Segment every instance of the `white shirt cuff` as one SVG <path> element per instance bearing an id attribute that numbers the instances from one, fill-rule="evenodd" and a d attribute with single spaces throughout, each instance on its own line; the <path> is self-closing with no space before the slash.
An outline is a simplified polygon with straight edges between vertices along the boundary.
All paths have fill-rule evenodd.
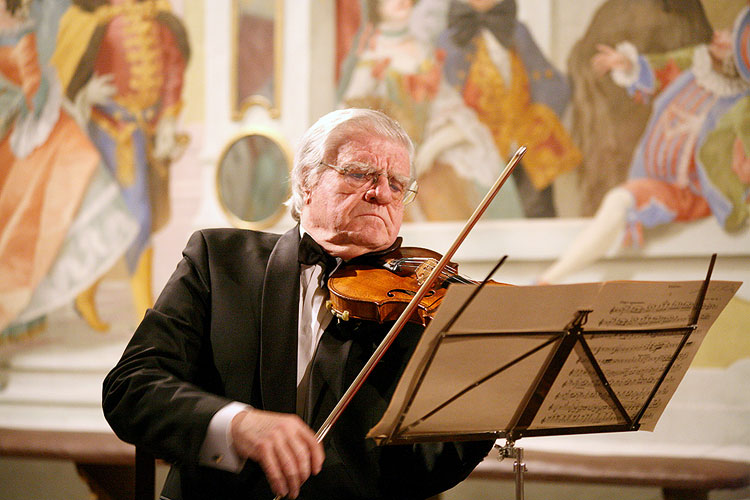
<path id="1" fill-rule="evenodd" d="M 639 54 L 637 48 L 631 43 L 626 41 L 619 44 L 614 48 L 630 62 L 630 70 L 613 69 L 611 73 L 613 81 L 619 86 L 624 88 L 628 88 L 636 83 L 639 77 L 640 69 L 638 58 Z"/>
<path id="2" fill-rule="evenodd" d="M 232 402 L 220 409 L 211 419 L 199 455 L 199 464 L 206 466 L 231 472 L 238 473 L 243 469 L 246 460 L 240 457 L 234 449 L 231 434 L 231 422 L 235 415 L 252 407 L 238 402 Z"/>

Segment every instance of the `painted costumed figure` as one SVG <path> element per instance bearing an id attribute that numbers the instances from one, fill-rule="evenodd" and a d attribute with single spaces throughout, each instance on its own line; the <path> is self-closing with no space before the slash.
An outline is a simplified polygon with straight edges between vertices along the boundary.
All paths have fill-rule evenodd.
<path id="1" fill-rule="evenodd" d="M 586 30 L 571 49 L 567 59 L 567 66 L 572 88 L 570 134 L 584 156 L 575 173 L 575 189 L 579 216 L 593 216 L 607 192 L 627 180 L 633 151 L 643 133 L 651 112 L 651 104 L 624 97 L 623 90 L 609 78 L 603 78 L 592 69 L 591 59 L 600 44 L 615 45 L 623 40 L 628 40 L 642 53 L 661 53 L 710 41 L 713 30 L 700 0 L 604 0 L 595 11 Z M 626 19 L 622 12 L 628 12 Z"/>
<path id="2" fill-rule="evenodd" d="M 0 345 L 11 345 L 42 329 L 47 315 L 55 309 L 67 304 L 107 271 L 135 237 L 136 225 L 125 205 L 114 180 L 100 161 L 100 155 L 70 112 L 55 72 L 46 62 L 54 44 L 60 3 L 48 0 L 35 1 L 3 0 L 0 16 L 0 277 Z"/>
<path id="3" fill-rule="evenodd" d="M 557 176 L 574 168 L 580 163 L 581 154 L 559 119 L 569 100 L 570 90 L 566 80 L 544 57 L 525 26 L 516 19 L 516 0 L 452 0 L 448 12 L 448 27 L 439 37 L 438 44 L 446 53 L 444 70 L 449 83 L 460 92 L 467 105 L 475 110 L 480 120 L 490 129 L 500 156 L 509 158 L 518 146 L 525 145 L 528 151 L 513 176 L 527 217 L 548 217 L 556 215 L 551 184 Z"/>
<path id="4" fill-rule="evenodd" d="M 381 110 L 401 123 L 416 145 L 415 167 L 417 171 L 420 195 L 415 203 L 409 206 L 407 216 L 412 220 L 441 220 L 464 219 L 471 215 L 481 197 L 478 188 L 491 186 L 499 173 L 502 163 L 488 129 L 481 123 L 473 110 L 466 106 L 458 93 L 446 84 L 443 74 L 443 55 L 411 31 L 409 23 L 413 10 L 413 0 L 369 0 L 365 2 L 367 23 L 359 47 L 355 47 L 356 59 L 350 72 L 342 78 L 340 97 L 341 105 L 347 107 L 362 107 Z M 504 195 L 507 199 L 514 192 L 508 191 Z"/>
<path id="5" fill-rule="evenodd" d="M 644 98 L 658 93 L 650 120 L 633 156 L 629 180 L 607 194 L 591 223 L 553 266 L 541 276 L 539 282 L 556 282 L 603 256 L 620 236 L 625 234 L 625 243 L 641 243 L 642 229 L 678 221 L 690 221 L 713 215 L 720 226 L 728 232 L 736 231 L 747 225 L 750 188 L 750 78 L 745 68 L 750 68 L 747 41 L 750 36 L 750 9 L 746 8 L 737 19 L 734 34 L 724 30 L 716 31 L 710 43 L 652 56 L 639 55 L 628 42 L 614 47 L 602 46 L 592 62 L 602 75 L 612 70 L 612 78 L 634 95 Z"/>
<path id="6" fill-rule="evenodd" d="M 183 23 L 172 13 L 168 0 L 75 0 L 61 20 L 56 51 L 52 59 L 58 70 L 65 93 L 87 119 L 89 135 L 97 147 L 108 168 L 117 181 L 127 205 L 139 223 L 139 233 L 125 255 L 137 317 L 141 317 L 144 311 L 152 305 L 151 275 L 152 259 L 151 234 L 163 226 L 168 218 L 168 167 L 184 149 L 184 137 L 177 133 L 176 120 L 180 111 L 183 76 L 189 56 L 189 46 Z M 77 302 L 78 308 L 91 324 L 107 327 L 99 318 L 94 305 L 95 285 Z"/>

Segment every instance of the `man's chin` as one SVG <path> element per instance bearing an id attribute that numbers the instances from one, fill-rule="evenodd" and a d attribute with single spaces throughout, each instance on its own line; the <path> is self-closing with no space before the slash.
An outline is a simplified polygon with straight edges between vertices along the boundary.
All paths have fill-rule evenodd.
<path id="1" fill-rule="evenodd" d="M 368 249 L 370 251 L 374 251 L 386 248 L 392 243 L 387 240 L 388 239 L 378 238 L 371 239 L 367 238 L 358 238 L 350 240 L 351 244 L 359 247 Z"/>
<path id="2" fill-rule="evenodd" d="M 369 251 L 375 251 L 384 249 L 390 246 L 392 242 L 388 235 L 383 233 L 371 234 L 366 232 L 354 230 L 346 233 L 348 237 L 346 244 L 366 249 Z"/>

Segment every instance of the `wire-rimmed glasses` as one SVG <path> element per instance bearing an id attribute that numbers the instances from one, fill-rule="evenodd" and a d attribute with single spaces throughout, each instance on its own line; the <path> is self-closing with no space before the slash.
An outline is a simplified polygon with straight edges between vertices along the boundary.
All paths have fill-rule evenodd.
<path id="1" fill-rule="evenodd" d="M 369 183 L 373 185 L 377 184 L 381 175 L 387 175 L 385 173 L 365 164 L 354 163 L 341 166 L 321 162 L 320 164 L 334 170 L 344 178 L 348 185 L 355 189 L 359 189 L 365 186 Z M 416 179 L 414 178 L 397 174 L 387 174 L 388 185 L 392 195 L 395 200 L 400 202 L 404 205 L 411 203 L 417 195 L 418 187 Z"/>

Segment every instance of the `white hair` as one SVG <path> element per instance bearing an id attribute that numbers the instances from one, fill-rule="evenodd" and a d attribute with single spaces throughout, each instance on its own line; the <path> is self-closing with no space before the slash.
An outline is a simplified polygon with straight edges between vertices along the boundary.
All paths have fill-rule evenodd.
<path id="1" fill-rule="evenodd" d="M 305 193 L 310 191 L 316 186 L 325 167 L 320 163 L 333 161 L 333 156 L 343 144 L 355 136 L 378 136 L 401 144 L 408 149 L 411 176 L 415 176 L 413 163 L 414 147 L 411 140 L 400 124 L 380 111 L 368 109 L 348 108 L 330 112 L 316 121 L 303 136 L 297 149 L 291 174 L 291 186 L 292 194 L 287 203 L 290 207 L 293 219 L 299 222 Z"/>

